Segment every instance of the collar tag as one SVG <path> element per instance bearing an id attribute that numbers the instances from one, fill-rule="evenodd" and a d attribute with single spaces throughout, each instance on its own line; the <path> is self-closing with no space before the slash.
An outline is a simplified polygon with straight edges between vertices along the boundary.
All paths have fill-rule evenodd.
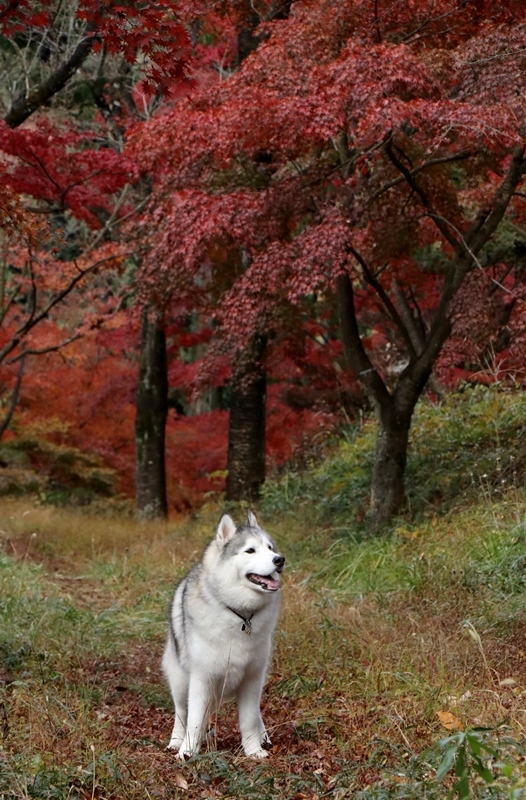
<path id="1" fill-rule="evenodd" d="M 246 618 L 243 623 L 241 629 L 244 633 L 245 631 L 247 635 L 250 635 L 252 631 L 251 628 L 251 618 Z"/>
<path id="2" fill-rule="evenodd" d="M 246 633 L 249 636 L 252 632 L 252 622 L 253 614 L 249 617 L 245 618 L 241 614 L 231 607 L 227 606 L 228 609 L 242 620 L 241 631 Z"/>

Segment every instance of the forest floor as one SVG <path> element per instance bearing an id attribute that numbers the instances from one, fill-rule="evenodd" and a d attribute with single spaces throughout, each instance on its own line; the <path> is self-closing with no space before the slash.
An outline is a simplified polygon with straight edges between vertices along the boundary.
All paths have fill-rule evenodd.
<path id="1" fill-rule="evenodd" d="M 27 798 L 263 798 L 443 798 L 447 796 L 517 798 L 525 791 L 526 667 L 526 538 L 521 499 L 515 495 L 427 520 L 418 526 L 399 525 L 390 536 L 356 542 L 328 528 L 314 530 L 301 518 L 262 519 L 287 557 L 283 609 L 262 710 L 273 742 L 268 759 L 258 763 L 242 756 L 234 707 L 220 710 L 209 750 L 183 764 L 166 747 L 172 723 L 172 704 L 159 669 L 166 629 L 166 611 L 173 583 L 197 558 L 213 531 L 219 509 L 211 508 L 197 516 L 157 525 L 39 506 L 27 500 L 4 500 L 0 512 L 0 799 Z"/>

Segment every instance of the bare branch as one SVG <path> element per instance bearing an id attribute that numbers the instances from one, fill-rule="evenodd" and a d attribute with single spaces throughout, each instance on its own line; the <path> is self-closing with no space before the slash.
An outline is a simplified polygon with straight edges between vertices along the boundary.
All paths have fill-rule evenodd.
<path id="1" fill-rule="evenodd" d="M 384 288 L 371 271 L 360 253 L 351 246 L 349 246 L 349 250 L 360 265 L 367 283 L 375 290 L 386 310 L 389 317 L 396 326 L 402 336 L 411 356 L 415 355 L 415 348 L 410 334 L 402 318 Z"/>
<path id="2" fill-rule="evenodd" d="M 510 50 L 503 52 L 496 53 L 490 56 L 484 58 L 469 60 L 465 63 L 469 66 L 472 66 L 483 63 L 487 63 L 494 60 L 501 59 L 507 59 L 526 52 L 526 48 L 518 48 L 514 50 Z"/>
<path id="3" fill-rule="evenodd" d="M 62 89 L 91 52 L 94 44 L 97 40 L 97 35 L 88 31 L 86 35 L 80 40 L 71 56 L 65 61 L 42 83 L 32 91 L 25 91 L 15 99 L 4 120 L 9 127 L 14 128 L 19 126 L 41 106 Z"/>
<path id="4" fill-rule="evenodd" d="M 60 350 L 82 337 L 82 333 L 77 333 L 72 336 L 55 345 L 51 345 L 43 348 L 26 348 L 19 354 L 5 361 L 6 366 L 21 360 L 30 355 L 42 355 Z"/>
<path id="5" fill-rule="evenodd" d="M 69 282 L 64 288 L 52 296 L 42 309 L 38 313 L 34 313 L 21 324 L 10 340 L 0 351 L 0 362 L 1 364 L 20 343 L 27 334 L 40 322 L 47 317 L 51 310 L 63 300 L 66 296 L 70 294 L 75 287 L 83 278 L 92 273 L 103 264 L 122 258 L 122 254 L 102 258 L 95 262 L 85 269 L 79 269 L 79 271 Z"/>
<path id="6" fill-rule="evenodd" d="M 413 177 L 423 170 L 439 165 L 446 164 L 466 159 L 475 152 L 469 149 L 464 150 L 445 156 L 429 160 L 418 165 L 409 171 Z M 375 201 L 381 195 L 397 185 L 407 180 L 404 174 L 387 183 L 375 192 L 371 198 L 371 203 Z"/>
<path id="7" fill-rule="evenodd" d="M 20 286 L 15 286 L 6 299 L 4 295 L 4 305 L 0 309 L 0 325 L 2 324 L 8 312 L 12 305 L 15 301 L 20 291 Z"/>
<path id="8" fill-rule="evenodd" d="M 450 227 L 442 217 L 438 215 L 433 206 L 426 193 L 415 179 L 412 171 L 403 164 L 395 153 L 393 147 L 392 138 L 385 145 L 386 153 L 393 164 L 398 170 L 411 188 L 418 196 L 426 209 L 429 217 L 435 222 L 435 224 L 446 240 L 454 247 L 455 251 L 459 250 L 460 243 L 451 232 Z"/>
<path id="9" fill-rule="evenodd" d="M 420 352 L 424 344 L 424 333 L 417 323 L 413 315 L 412 309 L 406 296 L 395 279 L 392 285 L 393 289 L 393 293 L 402 319 L 405 327 L 412 341 L 414 353 Z"/>
<path id="10" fill-rule="evenodd" d="M 402 43 L 407 44 L 412 40 L 416 41 L 431 34 L 427 33 L 423 34 L 421 32 L 432 23 L 440 21 L 455 14 L 459 11 L 458 7 L 438 15 L 435 17 L 428 16 L 420 25 L 402 39 Z M 444 29 L 437 33 L 437 35 L 442 35 L 458 26 L 452 26 L 452 27 Z"/>
<path id="11" fill-rule="evenodd" d="M 361 338 L 358 326 L 352 282 L 347 273 L 341 273 L 336 280 L 336 291 L 338 303 L 342 342 L 346 362 L 357 378 L 378 405 L 380 407 L 390 406 L 391 396 L 382 378 L 371 361 L 366 351 Z"/>
<path id="12" fill-rule="evenodd" d="M 492 200 L 481 209 L 465 234 L 465 239 L 472 251 L 477 253 L 488 240 L 497 228 L 526 170 L 526 161 L 525 156 L 526 142 L 515 146 L 512 152 L 510 161 L 505 178 L 493 196 Z"/>

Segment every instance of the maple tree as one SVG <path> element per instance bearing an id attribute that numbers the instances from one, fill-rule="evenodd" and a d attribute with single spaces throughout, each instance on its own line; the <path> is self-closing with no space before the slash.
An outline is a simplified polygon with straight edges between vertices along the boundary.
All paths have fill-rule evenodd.
<path id="1" fill-rule="evenodd" d="M 265 407 L 266 379 L 262 358 L 265 351 L 266 337 L 255 334 L 245 345 L 233 360 L 229 380 L 229 427 L 227 461 L 226 498 L 230 500 L 256 500 L 265 476 L 266 411 Z M 260 18 L 253 5 L 236 5 L 235 22 L 230 18 L 225 30 L 224 19 L 214 13 L 214 4 L 210 4 L 207 14 L 203 14 L 198 21 L 200 37 L 204 38 L 216 27 L 223 34 L 218 45 L 203 47 L 196 43 L 190 73 L 193 77 L 192 85 L 199 89 L 210 84 L 210 72 L 214 73 L 220 56 L 221 66 L 216 75 L 239 64 L 258 43 L 252 32 Z M 142 336 L 145 342 L 158 342 L 158 365 L 147 372 L 151 376 L 164 374 L 162 335 L 158 324 L 149 329 L 151 319 L 162 320 L 159 311 L 158 288 L 156 284 L 148 301 L 156 308 L 144 316 Z M 244 257 L 238 248 L 219 248 L 215 256 L 218 268 L 228 283 L 231 273 L 236 274 Z M 147 448 L 140 448 L 152 466 L 154 453 L 159 452 L 160 432 L 164 425 L 164 416 L 161 412 L 155 425 L 151 414 L 146 418 L 150 423 Z M 150 379 L 143 403 L 139 381 L 138 407 L 161 408 L 157 400 L 167 393 L 160 380 L 154 383 Z M 194 304 L 203 306 L 203 292 L 196 292 L 195 287 L 189 286 L 188 294 L 178 291 L 178 305 L 187 304 L 188 310 Z M 267 17 L 286 15 L 289 4 L 262 3 L 259 11 Z M 147 499 L 154 486 L 147 479 L 144 506 L 164 505 L 164 500 Z M 218 295 L 213 291 L 208 298 L 213 304 Z M 232 43 L 236 31 L 237 47 Z"/>
<path id="2" fill-rule="evenodd" d="M 4 37 L 0 64 L 5 80 L 5 124 L 0 133 L 5 178 L 15 195 L 25 198 L 26 214 L 33 215 L 29 225 L 39 229 L 38 243 L 20 242 L 17 257 L 26 274 L 11 269 L 15 249 L 10 245 L 4 273 L 14 282 L 13 296 L 24 295 L 23 281 L 35 286 L 42 301 L 38 314 L 30 307 L 26 323 L 20 320 L 22 305 L 10 304 L 12 319 L 4 318 L 5 355 L 19 348 L 2 374 L 4 379 L 15 383 L 9 413 L 4 417 L 3 429 L 8 428 L 19 393 L 22 368 L 16 380 L 11 368 L 18 360 L 24 365 L 28 354 L 50 355 L 63 345 L 69 345 L 67 360 L 77 386 L 87 385 L 104 419 L 103 398 L 116 383 L 109 372 L 105 372 L 107 391 L 97 390 L 92 382 L 82 380 L 82 369 L 94 370 L 93 359 L 86 361 L 74 347 L 80 337 L 102 340 L 98 333 L 102 320 L 115 316 L 121 302 L 112 295 L 109 303 L 93 281 L 84 285 L 82 299 L 73 313 L 57 308 L 76 286 L 101 265 L 111 264 L 113 274 L 133 255 L 133 261 L 141 257 L 140 247 L 124 224 L 135 211 L 129 190 L 139 174 L 132 161 L 119 153 L 127 125 L 142 118 L 180 78 L 188 37 L 178 18 L 179 5 L 163 2 L 129 6 L 83 2 L 67 7 L 59 3 L 18 3 L 11 4 L 0 20 Z M 144 315 L 137 403 L 137 502 L 143 512 L 160 498 L 159 509 L 152 508 L 152 515 L 165 514 L 164 429 L 166 421 L 166 376 L 148 349 L 149 335 L 157 328 L 148 324 L 150 317 L 161 319 L 154 306 Z M 63 373 L 49 357 L 39 377 L 40 391 L 31 375 L 21 410 L 26 420 L 35 415 L 38 401 L 29 402 L 29 397 L 54 396 L 53 408 L 70 424 L 67 437 L 76 444 L 94 447 L 113 463 L 118 463 L 96 433 L 89 444 L 81 432 L 88 419 L 94 432 L 93 411 L 81 401 L 74 410 L 66 407 L 63 394 L 54 392 L 48 375 L 61 382 Z M 151 391 L 141 394 L 142 387 L 153 388 L 164 410 L 157 420 Z M 65 321 L 71 322 L 77 311 L 74 329 L 64 336 Z M 54 324 L 45 325 L 52 311 L 59 312 Z M 162 35 L 152 39 L 151 29 L 161 26 Z M 157 386 L 147 378 L 156 373 L 160 378 Z M 137 67 L 137 48 L 142 51 L 140 71 Z M 217 461 L 210 466 L 212 473 L 224 465 Z M 103 117 L 93 117 L 93 107 L 99 107 Z M 210 56 L 203 52 L 198 57 L 205 65 Z M 117 370 L 114 360 L 107 358 L 112 370 Z M 121 231 L 126 247 L 119 246 Z M 36 330 L 34 342 L 28 334 Z M 111 440 L 122 450 L 114 435 Z M 62 441 L 64 428 L 57 435 Z M 30 118 L 38 110 L 36 121 Z M 29 196 L 35 201 L 28 207 Z M 115 416 L 122 416 L 115 406 Z"/>
<path id="3" fill-rule="evenodd" d="M 143 3 L 111 0 L 102 4 L 93 0 L 78 0 L 73 4 L 65 4 L 55 0 L 14 0 L 6 5 L 0 15 L 0 32 L 3 44 L 2 55 L 9 98 L 2 100 L 9 106 L 4 118 L 9 127 L 17 127 L 66 87 L 72 92 L 71 83 L 83 84 L 103 102 L 103 91 L 106 87 L 104 69 L 112 58 L 118 56 L 131 66 L 137 66 L 139 52 L 142 59 L 142 76 L 149 85 L 166 87 L 182 75 L 189 43 L 187 31 L 181 21 L 178 5 L 169 0 L 153 0 Z M 91 55 L 97 59 L 98 74 L 90 80 L 73 80 L 77 72 Z"/>
<path id="4" fill-rule="evenodd" d="M 99 269 L 120 264 L 125 254 L 122 248 L 105 239 L 117 215 L 124 182 L 129 180 L 129 174 L 103 152 L 97 167 L 84 149 L 75 154 L 76 136 L 69 131 L 58 135 L 44 123 L 36 130 L 11 131 L 7 128 L 0 129 L 0 146 L 4 154 L 4 184 L 16 199 L 20 222 L 14 231 L 7 216 L 3 220 L 3 252 L 0 266 L 1 282 L 0 307 L 1 314 L 0 347 L 0 364 L 7 368 L 18 362 L 20 367 L 10 409 L 2 424 L 2 431 L 7 427 L 19 390 L 23 370 L 29 356 L 41 355 L 61 348 L 75 341 L 94 325 L 102 311 L 95 288 L 90 309 L 83 315 L 67 310 L 64 305 L 72 293 Z M 93 227 L 100 228 L 97 215 L 105 211 L 105 205 L 114 206 L 107 214 L 107 225 L 101 230 L 93 231 Z M 32 207 L 29 198 L 37 201 Z"/>
<path id="5" fill-rule="evenodd" d="M 404 474 L 412 412 L 437 363 L 460 309 L 460 294 L 479 270 L 492 277 L 495 300 L 502 292 L 523 291 L 521 283 L 508 254 L 498 254 L 492 243 L 509 220 L 515 221 L 520 239 L 523 201 L 520 191 L 525 171 L 524 96 L 526 12 L 521 2 L 453 2 L 317 2 L 295 2 L 284 19 L 268 19 L 255 32 L 259 45 L 227 78 L 177 101 L 142 127 L 133 146 L 154 179 L 155 204 L 150 211 L 152 257 L 142 272 L 143 286 L 162 286 L 165 293 L 190 293 L 205 283 L 216 298 L 215 322 L 233 353 L 252 335 L 264 335 L 279 327 L 289 307 L 301 307 L 309 297 L 331 292 L 340 311 L 342 337 L 349 365 L 373 402 L 378 420 L 378 438 L 372 485 L 372 514 L 377 527 L 403 508 Z M 219 245 L 239 254 L 243 267 L 225 278 L 214 259 Z"/>
<path id="6" fill-rule="evenodd" d="M 49 353 L 74 341 L 119 308 L 119 302 L 102 301 L 93 282 L 87 289 L 86 279 L 102 266 L 111 264 L 113 270 L 132 256 L 135 247 L 118 235 L 141 199 L 129 194 L 139 172 L 120 152 L 126 121 L 121 112 L 121 103 L 128 103 L 128 108 L 148 113 L 147 94 L 154 87 L 161 91 L 181 77 L 189 40 L 186 28 L 181 23 L 178 6 L 164 0 L 148 3 L 97 3 L 87 0 L 72 4 L 21 1 L 10 3 L 0 14 L 0 66 L 4 79 L 4 124 L 0 130 L 0 146 L 5 183 L 16 197 L 35 199 L 31 208 L 25 200 L 25 212 L 33 217 L 26 227 L 26 239 L 19 237 L 14 245 L 6 242 L 2 286 L 2 347 L 0 358 L 8 366 L 19 359 L 21 366 L 2 428 L 8 427 L 19 393 L 26 355 Z M 47 324 L 47 343 L 42 346 L 44 324 L 82 280 L 85 285 L 84 309 L 73 323 L 74 332 L 66 338 L 56 326 Z M 103 117 L 94 117 L 90 107 L 100 108 Z M 60 329 L 69 315 L 61 309 Z M 132 97 L 133 84 L 141 85 L 136 98 Z M 38 110 L 38 119 L 23 125 Z M 28 236 L 31 226 L 40 234 Z M 38 346 L 31 341 L 35 328 Z M 20 302 L 29 295 L 29 302 Z"/>

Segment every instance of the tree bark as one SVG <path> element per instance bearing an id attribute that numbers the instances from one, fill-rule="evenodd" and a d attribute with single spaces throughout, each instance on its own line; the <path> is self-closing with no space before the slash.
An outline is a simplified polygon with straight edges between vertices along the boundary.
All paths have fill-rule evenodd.
<path id="1" fill-rule="evenodd" d="M 164 328 L 159 314 L 145 311 L 142 318 L 139 371 L 136 399 L 136 418 L 135 429 L 136 451 L 136 502 L 138 516 L 142 519 L 165 519 L 167 515 L 167 507 L 165 455 L 165 429 L 168 406 L 168 393 L 166 343 Z"/>
<path id="2" fill-rule="evenodd" d="M 66 60 L 44 81 L 28 93 L 23 92 L 14 101 L 11 108 L 4 118 L 7 125 L 12 128 L 18 127 L 40 107 L 47 102 L 64 87 L 90 54 L 97 39 L 96 34 L 92 33 L 88 25 L 87 33 L 78 43 L 70 57 Z"/>
<path id="3" fill-rule="evenodd" d="M 12 420 L 19 398 L 21 385 L 25 366 L 25 352 L 23 351 L 20 359 L 19 370 L 15 385 L 10 400 L 8 409 L 4 418 L 0 424 L 0 440 L 8 428 Z"/>
<path id="4" fill-rule="evenodd" d="M 261 361 L 266 345 L 266 337 L 256 334 L 236 359 L 232 371 L 227 466 L 226 499 L 230 501 L 246 501 L 251 502 L 257 500 L 265 477 L 266 402 L 266 375 Z"/>
<path id="5" fill-rule="evenodd" d="M 377 417 L 377 431 L 375 453 L 371 489 L 371 505 L 374 529 L 379 529 L 395 516 L 403 511 L 406 503 L 405 486 L 405 473 L 410 425 L 414 407 L 407 409 L 405 415 L 399 415 L 392 406 L 381 410 Z"/>

